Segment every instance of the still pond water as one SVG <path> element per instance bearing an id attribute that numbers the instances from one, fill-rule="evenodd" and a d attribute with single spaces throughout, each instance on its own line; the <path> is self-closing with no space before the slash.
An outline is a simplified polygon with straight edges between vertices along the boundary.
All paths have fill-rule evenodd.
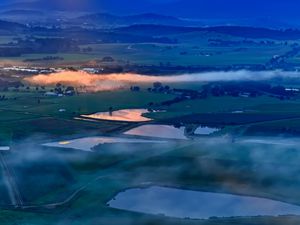
<path id="1" fill-rule="evenodd" d="M 120 193 L 107 204 L 113 208 L 156 215 L 163 215 L 171 217 L 182 218 L 205 219 L 212 217 L 238 217 L 261 216 L 295 215 L 300 215 L 300 206 L 285 203 L 268 199 L 227 194 L 204 192 L 185 190 L 155 186 L 144 189 L 129 189 Z"/>

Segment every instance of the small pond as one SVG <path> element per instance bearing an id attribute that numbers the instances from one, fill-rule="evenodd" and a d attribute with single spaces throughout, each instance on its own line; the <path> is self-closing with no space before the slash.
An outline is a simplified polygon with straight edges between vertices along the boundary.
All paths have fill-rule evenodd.
<path id="1" fill-rule="evenodd" d="M 147 109 L 123 109 L 125 110 L 121 110 L 109 112 L 101 112 L 89 115 L 80 115 L 85 118 L 92 119 L 106 120 L 115 121 L 134 122 L 145 122 L 153 120 L 142 115 L 149 112 Z"/>
<path id="2" fill-rule="evenodd" d="M 220 129 L 203 126 L 201 126 L 197 128 L 194 132 L 195 135 L 209 135 L 214 133 L 220 131 Z"/>
<path id="3" fill-rule="evenodd" d="M 188 139 L 185 135 L 185 127 L 176 128 L 176 127 L 168 125 L 144 125 L 137 127 L 130 130 L 124 133 L 124 134 L 129 135 L 141 136 L 146 137 L 158 138 L 175 139 L 179 139 L 184 140 Z"/>

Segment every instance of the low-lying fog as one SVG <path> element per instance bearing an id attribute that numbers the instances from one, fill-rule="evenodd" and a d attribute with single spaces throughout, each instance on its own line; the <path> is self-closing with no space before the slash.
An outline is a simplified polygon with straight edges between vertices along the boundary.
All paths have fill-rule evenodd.
<path id="1" fill-rule="evenodd" d="M 93 165 L 96 159 L 108 160 L 120 156 L 129 155 L 128 160 L 131 156 L 143 155 L 142 159 L 150 159 L 157 156 L 157 163 L 146 165 L 142 164 L 134 164 L 132 172 L 136 170 L 138 177 L 131 177 L 137 182 L 150 182 L 163 180 L 167 177 L 176 187 L 187 177 L 205 178 L 208 183 L 213 182 L 217 179 L 221 188 L 229 193 L 239 193 L 262 197 L 270 197 L 287 202 L 299 204 L 300 200 L 299 190 L 300 186 L 300 152 L 297 144 L 300 140 L 299 138 L 261 137 L 251 137 L 238 138 L 233 144 L 230 137 L 216 137 L 182 141 L 165 140 L 152 138 L 151 140 L 147 138 L 118 136 L 114 137 L 87 137 L 80 139 L 72 139 L 63 136 L 61 142 L 54 142 L 54 140 L 37 136 L 13 145 L 11 151 L 3 153 L 3 157 L 0 181 L 0 204 L 9 204 L 7 189 L 11 186 L 3 169 L 6 164 L 14 170 L 18 187 L 25 197 L 24 201 L 30 201 L 43 196 L 56 188 L 69 187 L 78 181 L 81 169 L 77 165 Z M 110 169 L 115 170 L 123 177 L 123 168 L 112 164 Z M 84 151 L 68 151 L 68 149 L 75 149 Z M 94 164 L 101 168 L 102 162 Z M 238 185 L 237 181 L 242 182 L 243 186 Z M 153 185 L 160 185 L 159 181 Z M 96 145 L 100 145 L 93 151 Z M 82 169 L 82 173 L 88 172 Z M 93 168 L 90 172 L 94 174 Z M 181 202 L 180 198 L 175 200 Z"/>
<path id="2" fill-rule="evenodd" d="M 300 78 L 300 72 L 267 71 L 254 72 L 252 71 L 240 70 L 242 71 L 216 72 L 208 72 L 191 74 L 173 75 L 164 76 L 144 75 L 131 73 L 109 74 L 95 75 L 97 74 L 90 74 L 83 71 L 64 71 L 47 75 L 43 74 L 37 75 L 30 77 L 24 79 L 33 85 L 43 85 L 48 86 L 60 83 L 66 85 L 71 85 L 82 89 L 82 91 L 87 91 L 91 92 L 115 90 L 131 87 L 129 86 L 134 85 L 145 84 L 154 82 L 173 83 L 196 82 L 232 81 L 247 80 L 259 81 L 260 80 L 266 80 L 278 77 L 291 78 Z"/>

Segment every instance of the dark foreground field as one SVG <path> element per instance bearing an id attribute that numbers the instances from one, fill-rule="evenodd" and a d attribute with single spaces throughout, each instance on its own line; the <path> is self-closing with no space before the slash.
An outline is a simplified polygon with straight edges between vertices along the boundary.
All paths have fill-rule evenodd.
<path id="1" fill-rule="evenodd" d="M 25 142 L 15 148 L 13 152 L 5 156 L 15 175 L 24 204 L 22 208 L 7 210 L 3 209 L 0 218 L 2 224 L 11 224 L 12 220 L 16 224 L 28 225 L 37 224 L 113 224 L 249 224 L 280 224 L 298 224 L 300 220 L 297 216 L 222 218 L 213 218 L 205 220 L 175 219 L 157 215 L 148 215 L 112 209 L 107 206 L 107 202 L 120 191 L 134 187 L 144 187 L 155 185 L 183 188 L 193 190 L 228 193 L 250 196 L 263 197 L 295 204 L 300 204 L 300 197 L 298 191 L 300 182 L 298 174 L 300 169 L 298 165 L 299 155 L 296 147 L 289 147 L 270 144 L 251 144 L 240 141 L 234 143 L 222 138 L 203 138 L 197 141 L 172 141 L 167 144 L 135 145 L 130 144 L 114 145 L 101 145 L 95 148 L 95 151 L 86 153 L 69 149 L 49 148 L 42 148 Z M 22 160 L 22 167 L 18 164 Z M 6 196 L 5 189 L 2 196 Z M 5 203 L 5 198 L 0 199 Z"/>

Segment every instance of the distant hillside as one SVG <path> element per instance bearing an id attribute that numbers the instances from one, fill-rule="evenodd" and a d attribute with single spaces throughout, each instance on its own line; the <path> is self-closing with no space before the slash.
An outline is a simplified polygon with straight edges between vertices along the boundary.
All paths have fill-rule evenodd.
<path id="1" fill-rule="evenodd" d="M 14 0 L 5 0 L 6 6 L 1 6 L 1 9 L 30 9 L 48 11 L 54 10 L 69 11 L 84 11 L 110 13 L 117 15 L 140 14 L 150 12 L 158 14 L 164 14 L 182 18 L 188 18 L 199 19 L 208 21 L 207 25 L 212 25 L 211 21 L 218 21 L 213 25 L 223 25 L 230 24 L 242 26 L 245 25 L 251 26 L 284 27 L 300 27 L 300 16 L 299 12 L 300 2 L 299 0 L 227 0 L 157 0 L 142 0 L 138 1 L 130 0 L 58 0 L 38 0 L 34 1 L 24 0 L 17 3 L 10 3 Z"/>
<path id="2" fill-rule="evenodd" d="M 11 16 L 43 16 L 44 14 L 43 12 L 35 10 L 7 10 L 9 11 L 5 11 L 1 13 L 0 14 L 0 15 Z"/>
<path id="3" fill-rule="evenodd" d="M 174 17 L 151 13 L 147 13 L 129 16 L 118 16 L 106 13 L 97 13 L 95 14 L 91 14 L 83 16 L 80 17 L 75 19 L 74 22 L 80 23 L 84 23 L 93 25 L 112 26 L 125 26 L 137 24 L 147 24 L 166 25 L 183 26 L 196 25 L 196 23 L 194 23 L 187 21 Z"/>
<path id="4" fill-rule="evenodd" d="M 266 38 L 282 40 L 291 40 L 300 39 L 300 30 L 295 29 L 279 30 L 264 28 L 249 27 L 235 26 L 227 26 L 205 27 L 187 27 L 173 26 L 151 25 L 134 25 L 132 26 L 119 28 L 115 29 L 119 32 L 128 33 L 141 33 L 145 35 L 157 36 L 162 35 L 168 35 L 182 33 L 187 33 L 203 31 L 219 33 L 229 35 L 242 37 L 247 38 Z"/>
<path id="5" fill-rule="evenodd" d="M 130 14 L 138 14 L 148 12 L 150 11 L 156 13 L 182 17 L 205 18 L 247 18 L 255 16 L 260 17 L 268 17 L 277 16 L 277 19 L 282 18 L 291 18 L 295 17 L 299 18 L 298 10 L 300 5 L 299 0 L 167 0 L 142 0 L 138 1 L 130 0 L 50 0 L 18 0 L 18 3 L 9 4 L 19 7 L 36 8 L 47 10 L 48 9 L 71 10 L 86 10 L 100 12 L 108 12 L 119 15 Z M 5 1 L 3 2 L 9 3 L 14 2 L 13 0 Z"/>
<path id="6" fill-rule="evenodd" d="M 26 29 L 26 26 L 22 24 L 12 22 L 8 22 L 6 21 L 0 20 L 0 30 L 11 31 L 17 31 Z"/>

